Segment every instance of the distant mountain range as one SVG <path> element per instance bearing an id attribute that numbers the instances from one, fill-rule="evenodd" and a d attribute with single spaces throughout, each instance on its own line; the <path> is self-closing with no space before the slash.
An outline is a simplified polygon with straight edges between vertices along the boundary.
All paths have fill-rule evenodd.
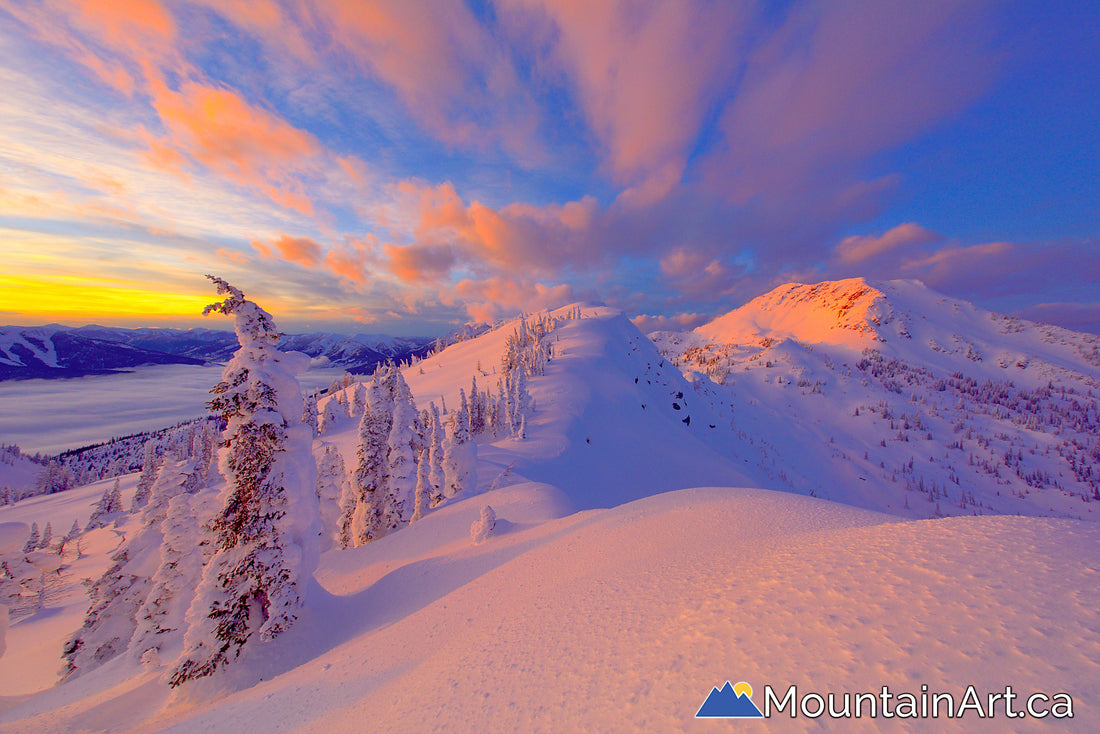
<path id="1" fill-rule="evenodd" d="M 74 377 L 115 372 L 143 365 L 176 364 L 199 365 L 227 361 L 239 346 L 233 332 L 197 328 L 193 329 L 144 328 L 128 329 L 93 325 L 75 328 L 53 324 L 39 327 L 0 326 L 0 380 Z M 316 333 L 283 336 L 280 349 L 304 352 L 314 358 L 327 357 L 333 365 L 354 373 L 370 373 L 379 362 L 389 359 L 397 361 L 424 355 L 431 349 L 434 339 L 426 337 L 399 337 L 377 334 L 353 334 Z"/>

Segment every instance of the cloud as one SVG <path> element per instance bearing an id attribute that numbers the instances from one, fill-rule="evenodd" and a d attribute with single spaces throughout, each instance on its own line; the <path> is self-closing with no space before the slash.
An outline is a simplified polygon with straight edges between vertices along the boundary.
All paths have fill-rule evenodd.
<path id="1" fill-rule="evenodd" d="M 549 285 L 521 278 L 492 278 L 484 280 L 462 280 L 455 285 L 454 292 L 462 300 L 471 319 L 481 322 L 491 322 L 501 317 L 514 314 L 522 310 L 529 312 L 560 307 L 575 300 L 572 287 L 567 284 Z"/>
<path id="2" fill-rule="evenodd" d="M 640 314 L 630 319 L 642 332 L 647 334 L 657 331 L 684 331 L 691 330 L 710 321 L 714 317 L 703 314 L 693 313 L 683 313 L 670 316 Z"/>
<path id="3" fill-rule="evenodd" d="M 597 142 L 605 168 L 615 182 L 629 186 L 623 201 L 644 205 L 661 198 L 678 183 L 712 99 L 737 72 L 733 60 L 740 54 L 749 5 L 729 3 L 698 4 L 677 2 L 579 3 L 563 0 L 517 0 L 501 3 L 502 14 L 517 46 L 535 43 L 542 75 L 572 91 Z"/>
<path id="4" fill-rule="evenodd" d="M 598 232 L 599 207 L 595 197 L 587 196 L 578 201 L 538 206 L 517 202 L 496 208 L 474 201 L 467 205 L 463 202 L 450 181 L 434 186 L 412 181 L 403 181 L 391 188 L 395 201 L 381 216 L 388 226 L 412 228 L 416 244 L 412 249 L 390 248 L 387 252 L 396 275 L 410 281 L 420 272 L 436 278 L 463 261 L 512 272 L 533 271 L 543 275 L 555 274 L 566 268 L 599 258 L 602 250 L 594 238 Z"/>
<path id="5" fill-rule="evenodd" d="M 903 223 L 878 236 L 868 235 L 845 237 L 834 249 L 834 254 L 838 261 L 845 264 L 857 264 L 893 252 L 940 242 L 943 237 L 914 223 Z"/>
<path id="6" fill-rule="evenodd" d="M 214 252 L 218 256 L 240 265 L 247 265 L 250 261 L 249 257 L 242 253 L 229 250 L 225 248 L 219 248 Z"/>
<path id="7" fill-rule="evenodd" d="M 293 238 L 287 235 L 283 234 L 273 242 L 273 245 L 268 245 L 260 241 L 255 241 L 251 244 L 266 258 L 276 257 L 275 249 L 282 259 L 308 267 L 314 266 L 321 260 L 322 248 L 317 242 L 305 237 Z"/>
<path id="8" fill-rule="evenodd" d="M 678 292 L 691 297 L 712 300 L 724 297 L 733 290 L 739 278 L 744 275 L 744 268 L 731 268 L 716 258 L 712 258 L 702 252 L 681 247 L 663 255 L 659 261 L 660 271 Z"/>
<path id="9" fill-rule="evenodd" d="M 390 244 L 384 247 L 384 252 L 388 260 L 388 269 L 399 278 L 408 283 L 416 283 L 433 282 L 448 274 L 457 261 L 453 250 L 449 245 L 417 244 L 402 247 Z"/>
<path id="10" fill-rule="evenodd" d="M 322 147 L 313 135 L 291 125 L 275 114 L 252 104 L 231 89 L 186 81 L 177 92 L 158 80 L 153 83 L 153 103 L 168 134 L 157 141 L 150 161 L 163 160 L 164 149 L 172 150 L 224 176 L 229 180 L 261 192 L 277 203 L 307 215 L 313 214 L 313 207 L 300 176 L 315 174 L 322 159 Z M 168 169 L 177 173 L 177 160 L 169 162 Z"/>
<path id="11" fill-rule="evenodd" d="M 990 6 L 953 0 L 919 3 L 882 3 L 871 0 L 832 0 L 791 5 L 775 26 L 764 25 L 758 41 L 744 58 L 744 73 L 719 118 L 720 140 L 701 164 L 707 186 L 733 203 L 769 212 L 776 218 L 796 212 L 820 222 L 875 216 L 880 186 L 864 189 L 858 184 L 882 178 L 871 165 L 875 156 L 917 138 L 967 108 L 989 89 L 1003 61 L 992 49 L 993 27 Z"/>
<path id="12" fill-rule="evenodd" d="M 348 281 L 361 286 L 366 284 L 370 270 L 379 267 L 379 259 L 377 252 L 382 246 L 374 235 L 368 235 L 360 239 L 351 239 L 342 246 L 332 248 L 325 253 L 323 264 L 328 271 Z"/>

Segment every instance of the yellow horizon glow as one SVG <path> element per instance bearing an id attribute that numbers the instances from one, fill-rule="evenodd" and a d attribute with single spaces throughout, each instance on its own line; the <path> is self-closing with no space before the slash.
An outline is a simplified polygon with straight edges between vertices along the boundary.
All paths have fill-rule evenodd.
<path id="1" fill-rule="evenodd" d="M 113 279 L 84 276 L 38 276 L 28 277 L 0 275 L 0 311 L 24 317 L 52 321 L 77 319 L 83 321 L 118 319 L 189 319 L 200 316 L 205 305 L 218 301 L 217 294 L 181 293 L 153 289 L 146 284 Z"/>

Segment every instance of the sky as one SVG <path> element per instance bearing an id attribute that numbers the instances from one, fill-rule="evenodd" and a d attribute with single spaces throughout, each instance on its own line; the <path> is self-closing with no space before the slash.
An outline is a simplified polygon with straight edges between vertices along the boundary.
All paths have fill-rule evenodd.
<path id="1" fill-rule="evenodd" d="M 1100 333 L 1100 7 L 1094 2 L 1034 3 L 854 0 L 739 2 L 520 0 L 191 0 L 0 0 L 0 323 L 145 326 L 217 326 L 199 314 L 216 297 L 204 273 L 221 275 L 273 313 L 283 331 L 333 330 L 431 335 L 458 325 L 589 299 L 622 309 L 645 329 L 694 327 L 781 284 L 849 277 L 920 279 L 935 290 L 995 310 Z"/>

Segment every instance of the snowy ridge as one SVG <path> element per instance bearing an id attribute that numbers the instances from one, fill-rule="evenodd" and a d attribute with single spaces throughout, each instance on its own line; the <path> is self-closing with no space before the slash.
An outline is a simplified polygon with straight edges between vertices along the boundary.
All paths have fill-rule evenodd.
<path id="1" fill-rule="evenodd" d="M 137 514 L 86 535 L 82 559 L 66 559 L 40 610 L 28 596 L 8 631 L 0 681 L 0 731 L 176 731 L 261 729 L 292 731 L 443 728 L 542 731 L 696 731 L 695 713 L 711 688 L 729 679 L 818 691 L 912 690 L 926 683 L 938 691 L 1067 691 L 1076 700 L 1076 719 L 1058 721 L 1059 730 L 1094 731 L 1097 719 L 1090 707 L 1100 696 L 1100 635 L 1093 624 L 1100 596 L 1093 574 L 1100 565 L 1100 524 L 1062 518 L 990 516 L 992 512 L 1072 515 L 1083 497 L 1048 486 L 1017 498 L 1018 484 L 973 485 L 971 502 L 945 475 L 961 465 L 941 459 L 944 452 L 988 458 L 1025 434 L 1051 451 L 1009 460 L 1028 471 L 1054 459 L 1069 428 L 1058 436 L 1012 422 L 1012 396 L 890 356 L 784 338 L 763 346 L 694 342 L 697 352 L 680 349 L 693 335 L 664 335 L 654 345 L 616 311 L 585 306 L 549 333 L 553 355 L 543 374 L 531 376 L 527 438 L 477 437 L 477 486 L 449 498 L 419 520 L 362 547 L 323 552 L 298 622 L 276 640 L 252 647 L 215 676 L 168 689 L 157 661 L 122 656 L 55 688 L 59 645 L 78 628 L 87 606 L 79 579 L 102 575 L 121 542 L 139 531 Z M 403 371 L 418 405 L 458 410 L 460 389 L 495 387 L 513 323 L 453 345 Z M 78 504 L 85 513 L 104 483 L 7 507 L 0 520 L 65 527 Z M 350 473 L 357 448 L 357 419 L 343 415 L 313 442 L 316 459 L 339 450 Z M 927 452 L 944 473 L 941 497 L 891 481 L 877 462 L 919 460 L 909 477 L 940 488 L 941 475 L 919 463 Z M 1033 397 L 1047 407 L 1072 412 L 1075 399 L 1089 422 L 1094 408 L 1068 387 Z M 822 721 L 782 716 L 776 723 L 791 731 L 820 731 Z M 491 537 L 470 537 L 489 506 L 497 519 Z M 1050 731 L 1050 720 L 1012 720 L 1016 731 Z M 320 411 L 355 392 L 350 388 L 321 398 Z M 890 420 L 896 424 L 884 450 L 871 455 Z M 131 497 L 136 475 L 121 482 Z"/>
<path id="2" fill-rule="evenodd" d="M 684 370 L 706 373 L 732 411 L 737 432 L 762 455 L 772 481 L 794 490 L 908 516 L 1008 513 L 1100 518 L 1100 338 L 997 315 L 942 296 L 911 280 L 872 284 L 855 279 L 811 286 L 786 285 L 692 332 L 651 334 L 663 354 Z"/>

